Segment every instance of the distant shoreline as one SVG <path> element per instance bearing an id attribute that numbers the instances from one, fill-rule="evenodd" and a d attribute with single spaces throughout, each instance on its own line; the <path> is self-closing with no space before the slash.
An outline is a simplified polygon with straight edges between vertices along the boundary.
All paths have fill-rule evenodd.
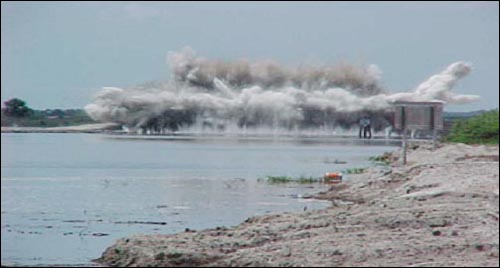
<path id="1" fill-rule="evenodd" d="M 135 140 L 141 140 L 145 139 L 150 140 L 231 140 L 240 139 L 257 141 L 274 140 L 278 139 L 282 141 L 298 139 L 305 142 L 336 142 L 349 140 L 351 142 L 368 145 L 386 144 L 397 145 L 401 142 L 401 138 L 398 134 L 391 137 L 387 137 L 383 135 L 375 135 L 370 139 L 362 139 L 353 134 L 350 135 L 345 133 L 341 134 L 332 133 L 328 134 L 324 133 L 268 133 L 252 132 L 248 133 L 228 132 L 176 132 L 160 134 L 138 134 L 134 132 L 128 133 L 120 129 L 118 124 L 114 123 L 99 123 L 95 124 L 88 124 L 60 127 L 1 127 L 1 133 L 83 133 L 106 134 L 112 139 Z"/>
<path id="2" fill-rule="evenodd" d="M 1 132 L 4 133 L 100 133 L 106 130 L 116 129 L 119 126 L 115 123 L 99 123 L 95 124 L 87 124 L 71 126 L 57 127 L 1 127 Z"/>
<path id="3" fill-rule="evenodd" d="M 311 139 L 351 139 L 362 141 L 365 143 L 370 143 L 383 141 L 400 142 L 401 138 L 398 134 L 391 137 L 374 134 L 371 139 L 363 139 L 354 134 L 342 133 L 326 133 L 302 132 L 281 132 L 277 133 L 267 132 L 217 132 L 205 131 L 199 132 L 187 131 L 171 132 L 160 134 L 140 134 L 133 132 L 129 133 L 119 129 L 119 124 L 113 123 L 97 123 L 95 124 L 87 124 L 71 126 L 57 127 L 1 127 L 1 133 L 99 133 L 108 134 L 117 139 L 156 139 L 160 140 L 165 139 L 233 139 L 237 138 L 254 139 L 261 139 L 276 138 L 285 139 L 290 138 L 294 139 L 298 138 Z"/>

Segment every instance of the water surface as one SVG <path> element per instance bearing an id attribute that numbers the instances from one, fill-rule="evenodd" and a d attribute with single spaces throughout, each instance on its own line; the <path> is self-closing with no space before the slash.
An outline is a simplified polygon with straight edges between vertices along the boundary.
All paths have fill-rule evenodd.
<path id="1" fill-rule="evenodd" d="M 353 167 L 362 167 L 370 165 L 368 158 L 394 149 L 392 141 L 362 141 L 350 139 L 289 137 L 218 137 L 188 136 L 155 137 L 117 136 L 91 134 L 1 133 L 1 256 L 3 265 L 85 264 L 97 257 L 118 238 L 141 233 L 172 233 L 192 229 L 211 228 L 236 225 L 251 216 L 282 211 L 300 211 L 327 207 L 329 202 L 299 198 L 303 196 L 324 190 L 328 187 L 321 184 L 300 185 L 296 184 L 271 185 L 258 179 L 267 176 L 320 176 L 326 172 L 340 171 Z M 334 164 L 335 160 L 345 161 L 347 164 Z"/>

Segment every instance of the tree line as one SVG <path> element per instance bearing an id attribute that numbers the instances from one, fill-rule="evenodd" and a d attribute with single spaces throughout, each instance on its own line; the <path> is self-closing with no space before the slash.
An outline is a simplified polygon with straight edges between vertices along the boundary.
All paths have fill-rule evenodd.
<path id="1" fill-rule="evenodd" d="M 24 100 L 17 98 L 13 98 L 4 102 L 4 106 L 1 110 L 1 126 L 19 126 L 42 127 L 68 126 L 91 123 L 95 123 L 95 121 L 91 119 L 83 109 L 50 109 L 38 110 L 30 108 Z"/>

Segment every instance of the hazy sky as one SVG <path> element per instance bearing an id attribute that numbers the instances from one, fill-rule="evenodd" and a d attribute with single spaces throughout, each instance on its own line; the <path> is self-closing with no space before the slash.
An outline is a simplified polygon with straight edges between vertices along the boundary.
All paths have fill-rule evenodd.
<path id="1" fill-rule="evenodd" d="M 465 105 L 450 105 L 444 109 L 451 111 L 466 111 L 499 107 L 499 6 L 498 2 L 301 2 L 104 2 L 2 2 L 1 7 L 1 102 L 13 97 L 24 99 L 31 108 L 80 108 L 91 101 L 92 95 L 103 86 L 125 87 L 153 80 L 166 80 L 170 78 L 166 59 L 167 51 L 179 51 L 183 46 L 189 46 L 206 58 L 237 59 L 272 59 L 285 64 L 296 65 L 302 63 L 334 64 L 340 61 L 362 64 L 376 64 L 381 68 L 383 85 L 390 92 L 410 90 L 433 74 L 439 72 L 451 63 L 461 60 L 473 63 L 473 72 L 460 82 L 454 91 L 463 94 L 476 94 L 482 97 L 479 102 Z"/>

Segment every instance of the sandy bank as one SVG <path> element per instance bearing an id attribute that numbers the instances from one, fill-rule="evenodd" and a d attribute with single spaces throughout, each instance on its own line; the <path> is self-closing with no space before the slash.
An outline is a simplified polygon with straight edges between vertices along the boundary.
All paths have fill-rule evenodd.
<path id="1" fill-rule="evenodd" d="M 1 132 L 4 133 L 89 133 L 100 132 L 104 130 L 117 129 L 118 125 L 114 123 L 100 123 L 96 124 L 87 124 L 74 126 L 56 127 L 49 127 L 45 128 L 41 127 L 1 127 Z"/>
<path id="2" fill-rule="evenodd" d="M 408 165 L 403 167 L 396 162 L 390 168 L 383 171 L 375 169 L 352 180 L 338 185 L 316 197 L 332 200 L 333 206 L 323 210 L 300 213 L 286 213 L 249 218 L 244 223 L 232 228 L 220 228 L 198 231 L 191 231 L 170 235 L 144 235 L 120 239 L 105 251 L 97 261 L 101 264 L 115 266 L 324 266 L 499 266 L 499 146 L 472 146 L 456 144 L 440 146 L 436 151 L 430 151 L 430 146 L 422 145 L 409 152 Z"/>

